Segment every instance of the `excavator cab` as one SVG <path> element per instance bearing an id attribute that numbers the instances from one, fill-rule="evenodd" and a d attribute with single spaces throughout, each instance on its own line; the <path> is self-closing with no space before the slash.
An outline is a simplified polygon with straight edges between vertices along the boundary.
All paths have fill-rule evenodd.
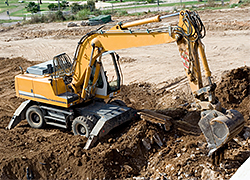
<path id="1" fill-rule="evenodd" d="M 100 70 L 99 78 L 98 78 L 96 86 L 96 97 L 104 98 L 105 97 L 111 97 L 116 94 L 120 91 L 121 81 L 122 83 L 121 71 L 119 61 L 119 55 L 113 51 L 106 51 L 108 52 L 104 52 L 100 58 L 102 58 L 101 62 L 102 62 Z M 92 69 L 92 74 L 94 74 L 95 68 L 95 64 Z M 93 80 L 93 76 L 89 78 Z"/>

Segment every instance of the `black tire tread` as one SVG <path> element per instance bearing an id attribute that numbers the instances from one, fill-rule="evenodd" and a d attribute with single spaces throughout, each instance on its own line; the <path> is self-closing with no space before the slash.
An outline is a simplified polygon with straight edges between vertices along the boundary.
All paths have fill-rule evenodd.
<path id="1" fill-rule="evenodd" d="M 46 124 L 42 110 L 38 107 L 40 106 L 34 105 L 30 107 L 29 107 L 27 111 L 26 112 L 26 118 L 29 124 L 32 128 L 40 129 L 44 128 Z M 31 119 L 30 121 L 29 114 L 29 113 L 33 111 L 36 112 L 40 117 L 41 118 L 41 122 L 38 124 L 34 124 L 34 123 Z"/>
<path id="2" fill-rule="evenodd" d="M 87 117 L 83 116 L 80 116 L 76 117 L 73 121 L 72 126 L 72 130 L 75 136 L 76 135 L 80 135 L 77 131 L 76 126 L 77 124 L 81 124 L 86 127 L 87 128 L 85 128 L 88 132 L 86 136 L 88 138 L 92 129 L 93 129 L 94 125 Z"/>

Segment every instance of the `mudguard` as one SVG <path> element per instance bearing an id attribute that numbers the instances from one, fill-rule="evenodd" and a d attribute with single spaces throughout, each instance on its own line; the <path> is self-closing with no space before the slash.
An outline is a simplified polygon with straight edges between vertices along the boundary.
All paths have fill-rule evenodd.
<path id="1" fill-rule="evenodd" d="M 205 136 L 208 143 L 208 147 L 210 148 L 209 156 L 210 155 L 214 152 L 232 139 L 238 134 L 240 133 L 244 126 L 245 122 L 242 114 L 236 110 L 230 109 L 232 110 L 226 110 L 225 113 L 220 112 L 216 110 L 209 110 L 202 113 L 202 117 L 198 124 L 199 124 L 200 128 Z"/>
<path id="2" fill-rule="evenodd" d="M 6 128 L 6 129 L 10 129 L 8 130 L 12 129 L 23 120 L 25 119 L 25 114 L 27 109 L 31 106 L 32 102 L 31 100 L 27 100 L 25 101 L 18 107 L 13 116 L 11 119 L 11 120 Z"/>

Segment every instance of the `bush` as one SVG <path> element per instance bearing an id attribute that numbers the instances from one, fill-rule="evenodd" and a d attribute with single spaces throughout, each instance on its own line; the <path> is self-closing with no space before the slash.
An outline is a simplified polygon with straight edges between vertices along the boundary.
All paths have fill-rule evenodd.
<path id="1" fill-rule="evenodd" d="M 73 15 L 69 15 L 69 16 L 65 18 L 70 21 L 76 20 L 76 17 Z"/>
<path id="2" fill-rule="evenodd" d="M 48 5 L 48 9 L 52 11 L 54 11 L 59 9 L 58 7 L 58 3 L 51 3 Z M 65 9 L 65 8 L 69 6 L 67 1 L 62 1 L 62 3 L 60 3 L 60 9 Z"/>
<path id="3" fill-rule="evenodd" d="M 57 11 L 55 15 L 56 17 L 56 21 L 63 21 L 67 19 L 63 16 L 63 12 L 61 11 Z"/>
<path id="4" fill-rule="evenodd" d="M 41 19 L 39 21 L 42 23 L 48 22 L 48 16 L 41 14 L 43 15 L 41 15 L 37 17 Z"/>
<path id="5" fill-rule="evenodd" d="M 154 3 L 156 1 L 154 0 L 147 0 L 147 3 Z"/>
<path id="6" fill-rule="evenodd" d="M 88 19 L 89 15 L 91 15 L 91 11 L 88 9 L 84 9 L 80 11 L 76 14 L 77 18 L 77 19 L 81 20 L 85 20 Z"/>
<path id="7" fill-rule="evenodd" d="M 112 10 L 114 11 L 110 10 L 105 10 L 101 11 L 101 14 L 104 15 L 108 15 L 113 14 L 117 16 L 123 16 L 128 15 L 127 11 L 125 10 Z"/>
<path id="8" fill-rule="evenodd" d="M 215 6 L 214 0 L 208 0 L 207 2 L 208 6 L 213 7 Z"/>
<path id="9" fill-rule="evenodd" d="M 33 24 L 42 22 L 41 21 L 41 15 L 34 15 L 32 16 L 31 17 L 31 18 L 28 22 L 28 23 Z"/>
<path id="10" fill-rule="evenodd" d="M 120 10 L 116 12 L 117 16 L 124 16 L 128 14 L 126 10 Z"/>
<path id="11" fill-rule="evenodd" d="M 40 9 L 39 5 L 37 5 L 33 2 L 29 2 L 27 6 L 25 7 L 27 10 L 27 12 L 36 13 L 40 10 Z"/>
<path id="12" fill-rule="evenodd" d="M 117 12 L 117 11 L 109 9 L 110 10 L 104 10 L 100 12 L 104 15 L 108 15 L 113 14 L 116 12 Z"/>
<path id="13" fill-rule="evenodd" d="M 69 7 L 69 2 L 68 2 L 65 0 L 63 0 L 61 4 L 60 2 L 60 6 L 64 9 L 67 7 Z"/>
<path id="14" fill-rule="evenodd" d="M 93 0 L 89 0 L 86 2 L 88 3 L 84 5 L 84 9 L 89 9 L 91 12 L 95 10 L 96 9 L 95 6 L 95 2 Z"/>
<path id="15" fill-rule="evenodd" d="M 38 14 L 31 16 L 31 19 L 25 23 L 35 24 L 36 23 L 45 23 L 49 22 L 62 21 L 66 20 L 66 16 L 65 18 L 62 12 L 63 11 L 57 11 L 56 13 L 52 12 L 48 14 L 44 15 L 45 14 L 39 15 Z M 71 18 L 72 20 L 72 17 L 68 17 Z"/>
<path id="16" fill-rule="evenodd" d="M 71 12 L 75 14 L 80 11 L 84 10 L 89 10 L 90 12 L 97 11 L 95 7 L 95 2 L 92 0 L 88 0 L 86 5 L 85 3 L 83 6 L 76 3 L 73 3 L 71 6 Z M 86 12 L 88 11 L 84 11 Z"/>
<path id="17" fill-rule="evenodd" d="M 84 9 L 84 7 L 83 6 L 78 4 L 79 3 L 73 3 L 71 6 L 71 12 L 75 14 L 80 11 Z"/>
<path id="18" fill-rule="evenodd" d="M 53 3 L 52 3 L 48 5 L 48 9 L 51 11 L 59 10 L 58 9 L 58 5 Z"/>

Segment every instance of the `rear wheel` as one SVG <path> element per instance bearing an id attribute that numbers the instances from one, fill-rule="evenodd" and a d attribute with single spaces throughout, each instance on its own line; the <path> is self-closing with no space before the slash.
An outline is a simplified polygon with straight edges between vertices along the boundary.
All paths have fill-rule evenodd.
<path id="1" fill-rule="evenodd" d="M 93 129 L 93 123 L 90 119 L 85 117 L 86 116 L 80 116 L 76 118 L 75 118 L 72 124 L 72 130 L 74 134 L 75 135 L 79 135 L 84 136 L 88 138 L 92 129 Z"/>
<path id="2" fill-rule="evenodd" d="M 44 128 L 44 127 L 46 124 L 45 119 L 44 121 L 44 116 L 41 110 L 38 106 L 31 106 L 26 112 L 26 118 L 28 122 L 31 127 L 39 129 Z"/>

